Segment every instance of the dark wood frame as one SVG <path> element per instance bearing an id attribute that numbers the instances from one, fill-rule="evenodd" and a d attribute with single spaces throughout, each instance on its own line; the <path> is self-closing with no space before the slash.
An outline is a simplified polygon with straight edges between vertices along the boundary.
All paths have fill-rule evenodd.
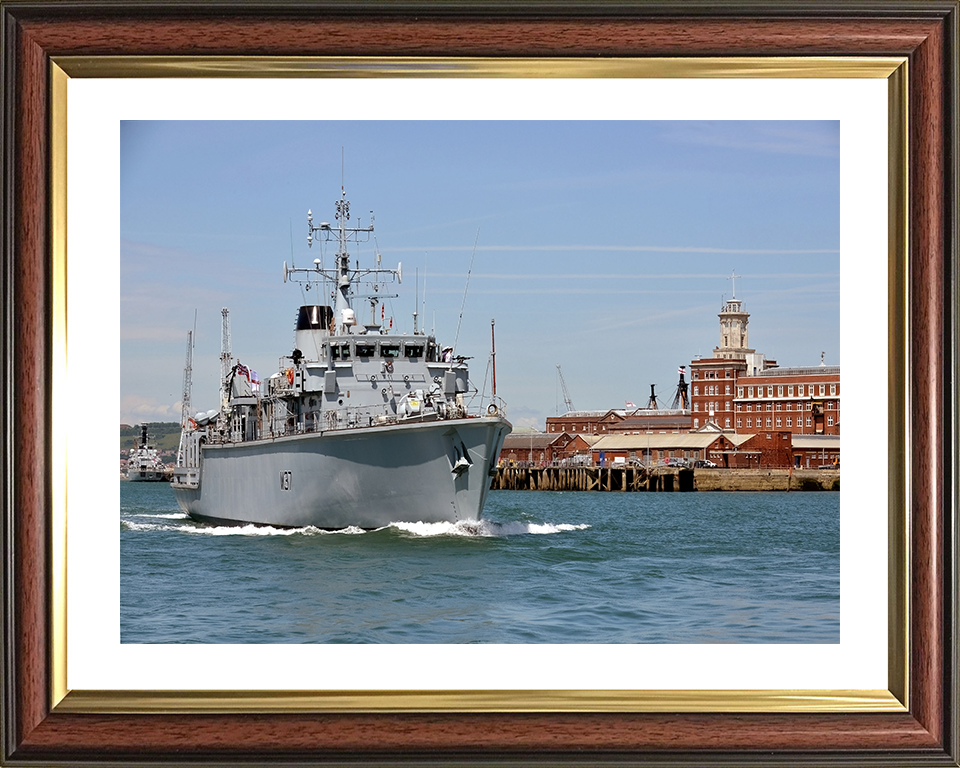
<path id="1" fill-rule="evenodd" d="M 91 0 L 0 0 L 2 31 L 2 182 L 3 398 L 3 711 L 0 761 L 15 765 L 187 762 L 252 763 L 526 764 L 551 763 L 678 765 L 958 765 L 957 592 L 957 43 L 958 3 L 938 0 L 733 2 L 538 4 L 509 3 L 341 4 L 282 2 L 115 2 Z M 166 714 L 144 715 L 67 714 L 50 710 L 50 387 L 45 376 L 51 353 L 48 159 L 51 56 L 111 55 L 550 56 L 625 56 L 868 55 L 909 57 L 909 207 L 910 213 L 908 323 L 910 331 L 908 497 L 912 517 L 909 672 L 911 705 L 906 713 L 746 714 L 600 713 L 590 714 Z"/>

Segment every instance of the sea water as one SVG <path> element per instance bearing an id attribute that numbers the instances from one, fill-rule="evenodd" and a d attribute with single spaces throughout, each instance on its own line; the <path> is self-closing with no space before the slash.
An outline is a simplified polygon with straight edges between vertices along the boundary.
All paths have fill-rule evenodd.
<path id="1" fill-rule="evenodd" d="M 839 642 L 839 493 L 621 493 L 492 491 L 481 520 L 455 524 L 397 523 L 375 531 L 210 526 L 194 522 L 180 511 L 168 484 L 121 482 L 120 538 L 121 642 L 128 643 L 835 643 Z"/>

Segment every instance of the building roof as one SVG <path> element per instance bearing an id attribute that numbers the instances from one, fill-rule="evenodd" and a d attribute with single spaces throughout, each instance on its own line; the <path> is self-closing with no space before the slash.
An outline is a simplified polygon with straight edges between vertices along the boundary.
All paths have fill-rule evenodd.
<path id="1" fill-rule="evenodd" d="M 755 375 L 741 377 L 741 381 L 772 377 L 797 376 L 811 376 L 840 375 L 840 366 L 810 366 L 806 367 L 780 368 L 769 369 L 759 372 Z"/>
<path id="2" fill-rule="evenodd" d="M 631 416 L 615 425 L 618 430 L 648 428 L 663 428 L 679 426 L 689 429 L 690 423 L 690 419 L 689 412 L 685 412 L 685 415 L 675 415 L 657 416 L 652 414 L 641 416 Z"/>
<path id="3" fill-rule="evenodd" d="M 635 451 L 667 449 L 704 449 L 716 441 L 721 435 L 717 433 L 669 433 L 667 434 L 617 435 L 604 436 L 593 446 L 593 450 L 615 451 L 620 450 Z M 729 433 L 723 433 L 722 436 L 732 444 L 737 446 L 754 436 Z"/>
<path id="4" fill-rule="evenodd" d="M 626 412 L 624 409 L 609 409 L 605 410 L 590 410 L 570 411 L 558 416 L 551 416 L 547 417 L 548 421 L 559 419 L 575 419 L 579 420 L 588 419 L 598 419 L 611 414 L 622 418 Z"/>
<path id="5" fill-rule="evenodd" d="M 540 449 L 548 447 L 555 441 L 562 437 L 566 436 L 566 433 L 561 433 L 551 434 L 536 432 L 526 432 L 528 433 L 510 434 L 505 437 L 502 450 L 519 450 Z"/>
<path id="6" fill-rule="evenodd" d="M 795 435 L 793 437 L 793 448 L 805 450 L 840 450 L 840 435 Z"/>
<path id="7" fill-rule="evenodd" d="M 743 358 L 730 358 L 714 357 L 710 356 L 692 360 L 690 366 L 696 366 L 713 365 L 721 367 L 730 367 L 733 365 L 746 365 L 746 360 Z"/>

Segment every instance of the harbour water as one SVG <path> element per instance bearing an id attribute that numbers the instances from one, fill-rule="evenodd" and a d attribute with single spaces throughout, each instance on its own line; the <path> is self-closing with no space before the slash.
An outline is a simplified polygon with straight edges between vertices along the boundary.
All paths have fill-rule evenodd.
<path id="1" fill-rule="evenodd" d="M 614 493 L 491 491 L 482 521 L 457 524 L 395 524 L 376 531 L 215 527 L 195 523 L 180 512 L 168 484 L 121 483 L 121 643 L 835 643 L 840 637 L 840 493 Z"/>

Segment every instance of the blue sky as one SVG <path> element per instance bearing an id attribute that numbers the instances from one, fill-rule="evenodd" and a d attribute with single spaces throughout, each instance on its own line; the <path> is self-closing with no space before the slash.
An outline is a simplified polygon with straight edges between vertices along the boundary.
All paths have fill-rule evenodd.
<path id="1" fill-rule="evenodd" d="M 580 410 L 645 405 L 652 383 L 663 401 L 672 399 L 678 365 L 710 353 L 719 340 L 717 313 L 737 271 L 737 296 L 750 314 L 750 345 L 785 366 L 839 362 L 840 122 L 439 121 L 197 122 L 123 121 L 121 130 L 121 422 L 178 421 L 187 332 L 197 321 L 193 398 L 194 411 L 216 407 L 221 307 L 230 307 L 234 356 L 268 376 L 293 346 L 293 324 L 303 295 L 298 285 L 282 282 L 282 262 L 305 266 L 320 254 L 306 245 L 306 210 L 312 209 L 315 221 L 331 220 L 343 178 L 353 217 L 365 226 L 374 210 L 376 238 L 357 252 L 361 263 L 371 263 L 377 246 L 387 267 L 402 261 L 404 281 L 385 308 L 397 332 L 412 332 L 417 290 L 426 307 L 420 322 L 452 344 L 463 305 L 457 352 L 472 357 L 471 379 L 482 386 L 490 350 L 490 320 L 496 318 L 497 388 L 515 425 L 544 427 L 545 417 L 564 410 L 555 366 L 560 365 L 574 404 Z"/>

